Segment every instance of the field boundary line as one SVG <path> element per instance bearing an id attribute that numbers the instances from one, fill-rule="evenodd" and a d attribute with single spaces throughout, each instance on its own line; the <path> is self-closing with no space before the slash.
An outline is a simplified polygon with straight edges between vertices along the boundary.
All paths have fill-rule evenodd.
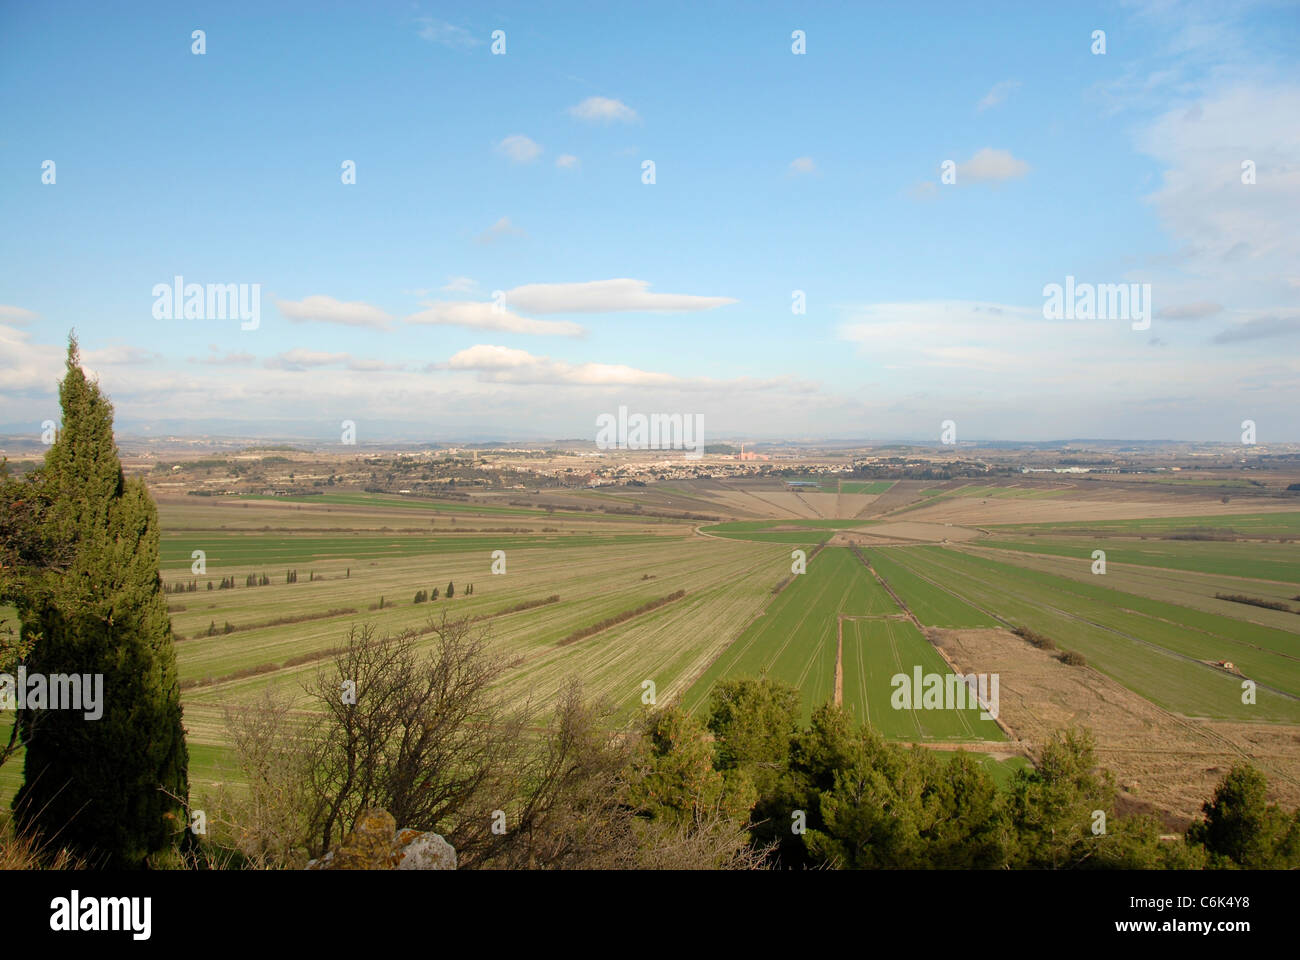
<path id="1" fill-rule="evenodd" d="M 1282 587 L 1289 591 L 1300 586 L 1298 582 L 1274 580 L 1262 577 L 1249 577 L 1236 574 L 1211 572 L 1150 564 L 1135 563 L 1124 561 L 1114 561 L 1107 559 L 1107 567 L 1133 567 L 1141 571 L 1157 571 L 1173 574 L 1190 574 L 1207 577 L 1219 577 L 1235 580 L 1263 583 Z M 1065 560 L 1080 559 L 1067 554 L 1060 554 L 1022 550 L 1012 547 L 992 547 L 981 544 L 978 540 L 968 541 L 973 548 L 989 552 L 989 559 L 1006 554 L 1036 558 L 1061 559 Z"/>
<path id="2" fill-rule="evenodd" d="M 1175 724 L 1190 730 L 1199 738 L 1224 744 L 1229 752 L 1249 760 L 1252 754 L 1219 732 L 1207 728 L 1195 718 L 1184 715 L 1167 708 L 1127 685 L 1118 677 L 1113 676 L 1088 665 L 1082 669 L 1091 670 L 1117 683 L 1169 718 Z M 1043 607 L 1062 616 L 1114 634 L 1171 656 L 1205 666 L 1203 662 L 1142 639 L 1094 622 L 1078 615 L 1043 603 Z M 966 602 L 1004 624 L 1009 622 L 939 584 L 912 568 L 907 567 L 912 574 Z M 1214 722 L 1242 722 L 1219 718 L 1198 718 Z M 1284 772 L 1280 775 L 1293 783 L 1300 782 Z M 1258 684 L 1268 689 L 1273 689 L 1263 684 Z"/>
<path id="3" fill-rule="evenodd" d="M 921 635 L 939 655 L 952 672 L 959 677 L 966 676 L 957 667 L 940 646 L 934 643 L 917 618 L 887 582 L 866 559 L 865 555 L 861 555 L 862 561 L 900 607 L 907 613 L 908 617 L 917 628 Z M 1020 739 L 1015 733 L 1001 718 L 990 710 L 988 704 L 979 698 L 976 690 L 976 698 L 982 710 L 988 714 L 998 727 L 1014 741 L 1019 743 Z M 980 611 L 1003 623 L 1009 622 L 986 611 Z M 939 585 L 933 584 L 958 599 L 962 599 Z M 911 573 L 921 579 L 928 579 L 921 576 L 909 568 Z M 995 741 L 977 741 L 981 742 L 997 742 Z"/>
<path id="4" fill-rule="evenodd" d="M 1300 659 L 1283 652 L 1264 647 L 1195 625 L 1180 623 L 1130 607 L 1115 605 L 1114 609 L 1183 630 L 1201 634 L 1212 639 L 1249 648 L 1257 652 L 1287 660 L 1295 660 Z M 1049 607 L 1057 612 L 1096 627 L 1109 630 L 1127 638 L 1154 646 L 1193 662 L 1206 666 L 1211 666 L 1204 661 L 1164 646 L 1160 644 L 1127 634 L 1119 630 L 1094 622 L 1074 613 L 1067 613 L 1056 608 Z M 1123 597 L 1133 597 L 1139 600 L 1146 600 L 1158 603 L 1163 603 L 1193 612 L 1207 613 L 1212 616 L 1227 617 L 1210 611 L 1201 611 L 1175 603 L 1130 593 L 1110 586 L 1102 589 L 1111 590 Z M 1082 581 L 1048 571 L 1038 571 L 1031 567 L 1026 569 L 1060 579 L 1065 583 L 1083 585 Z M 1255 681 L 1258 685 L 1292 699 L 1300 699 L 1300 695 L 1278 689 L 1259 681 Z M 1094 600 L 1085 594 L 1080 593 L 1062 586 L 1062 592 L 1083 600 Z M 1243 619 L 1241 622 L 1270 630 L 1282 630 L 1280 628 Z M 980 558 L 988 560 L 993 558 Z"/>
<path id="5" fill-rule="evenodd" d="M 745 622 L 731 639 L 719 649 L 717 653 L 700 667 L 682 686 L 679 700 L 683 699 L 688 692 L 694 687 L 713 666 L 723 656 L 739 641 L 759 617 L 766 615 L 769 610 L 778 600 L 785 587 L 781 591 L 770 595 L 766 601 Z M 749 569 L 753 571 L 766 562 L 761 560 L 755 562 Z M 789 581 L 793 581 L 792 576 Z"/>
<path id="6" fill-rule="evenodd" d="M 843 669 L 842 665 L 843 655 L 843 614 L 837 617 L 837 650 L 834 675 L 834 702 L 837 707 L 842 707 L 843 699 Z"/>

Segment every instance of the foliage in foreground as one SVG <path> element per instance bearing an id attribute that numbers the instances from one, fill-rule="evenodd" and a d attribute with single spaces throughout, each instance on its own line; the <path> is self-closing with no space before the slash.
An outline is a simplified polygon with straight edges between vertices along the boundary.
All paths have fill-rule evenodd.
<path id="1" fill-rule="evenodd" d="M 532 704 L 511 705 L 493 691 L 508 663 L 494 656 L 480 625 L 444 616 L 424 630 L 381 636 L 368 627 L 355 630 L 334 662 L 308 687 L 314 720 L 303 721 L 274 693 L 228 714 L 237 753 L 250 788 L 246 795 L 225 798 L 221 832 L 206 846 L 226 852 L 212 861 L 259 867 L 297 867 L 331 847 L 364 807 L 383 806 L 405 827 L 440 832 L 457 847 L 461 868 L 551 869 L 586 868 L 1132 869 L 1300 866 L 1300 817 L 1266 803 L 1264 776 L 1242 765 L 1227 775 L 1186 838 L 1163 839 L 1156 817 L 1116 817 L 1114 778 L 1097 767 L 1090 734 L 1064 730 L 1043 746 L 1034 769 L 1018 771 L 1002 789 L 968 753 L 897 747 L 829 703 L 800 725 L 798 691 L 772 680 L 733 680 L 718 684 L 703 720 L 674 705 L 646 712 L 634 726 L 615 730 L 610 709 L 585 699 L 576 680 L 564 688 L 544 725 Z M 349 678 L 358 678 L 356 704 L 343 703 L 339 690 Z M 431 633 L 435 640 L 426 650 L 416 640 Z"/>
<path id="2" fill-rule="evenodd" d="M 15 604 L 22 625 L 19 640 L 0 640 L 0 669 L 20 663 L 53 694 L 57 677 L 73 677 L 81 694 L 75 708 L 44 709 L 28 706 L 17 711 L 15 727 L 25 748 L 24 781 L 13 802 L 18 836 L 42 838 L 31 850 L 44 850 L 50 843 L 113 867 L 137 867 L 184 836 L 187 760 L 170 622 L 158 572 L 159 533 L 156 508 L 141 479 L 125 480 L 112 436 L 112 407 L 82 371 L 75 339 L 69 342 L 66 376 L 60 385 L 62 426 L 41 467 L 22 482 L 0 479 L 0 510 L 5 543 L 0 558 L 0 601 Z M 0 763 L 12 753 L 13 741 L 0 752 Z"/>

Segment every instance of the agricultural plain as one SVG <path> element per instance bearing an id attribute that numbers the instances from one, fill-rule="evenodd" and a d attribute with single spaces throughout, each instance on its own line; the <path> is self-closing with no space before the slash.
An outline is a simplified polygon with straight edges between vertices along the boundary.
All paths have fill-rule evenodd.
<path id="1" fill-rule="evenodd" d="M 803 717 L 828 700 L 888 738 L 938 749 L 971 748 L 1004 778 L 1017 764 L 1032 763 L 1041 737 L 1076 722 L 1093 728 L 1108 766 L 1131 775 L 1132 801 L 1184 819 L 1213 771 L 1244 755 L 1267 767 L 1279 797 L 1300 798 L 1300 510 L 1276 497 L 1226 496 L 1218 486 L 1061 480 L 952 481 L 845 479 L 808 472 L 801 488 L 776 480 L 681 479 L 644 485 L 424 496 L 341 489 L 320 493 L 193 495 L 195 483 L 155 483 L 162 529 L 161 569 L 172 617 L 196 796 L 237 780 L 225 712 L 271 688 L 297 697 L 354 627 L 423 631 L 443 615 L 475 618 L 510 664 L 500 692 L 536 704 L 540 721 L 562 685 L 574 676 L 627 722 L 649 705 L 677 701 L 698 714 L 722 679 L 770 676 L 799 688 Z M 999 674 L 1002 727 L 973 709 L 896 708 L 893 679 L 920 669 L 923 675 Z M 20 757 L 0 771 L 0 793 L 16 787 Z M 1106 555 L 1104 575 L 1092 569 L 1097 549 Z M 799 550 L 808 558 L 805 573 L 794 573 Z M 1048 639 L 1041 647 L 1011 631 Z"/>

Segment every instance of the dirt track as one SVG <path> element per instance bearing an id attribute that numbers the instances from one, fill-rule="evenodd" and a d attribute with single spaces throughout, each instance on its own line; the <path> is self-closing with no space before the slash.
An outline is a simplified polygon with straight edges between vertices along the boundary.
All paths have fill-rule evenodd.
<path id="1" fill-rule="evenodd" d="M 1249 758 L 1270 780 L 1270 797 L 1294 808 L 1300 801 L 1300 726 L 1188 719 L 1158 707 L 1092 668 L 1066 666 L 1050 654 L 1001 629 L 945 630 L 930 628 L 925 632 L 962 672 L 997 672 L 1000 676 L 1000 714 L 1033 752 L 1058 729 L 1086 726 L 1096 735 L 1098 761 L 1115 774 L 1124 808 L 1161 810 L 1169 827 L 1177 828 L 1199 815 L 1201 805 L 1233 763 Z"/>

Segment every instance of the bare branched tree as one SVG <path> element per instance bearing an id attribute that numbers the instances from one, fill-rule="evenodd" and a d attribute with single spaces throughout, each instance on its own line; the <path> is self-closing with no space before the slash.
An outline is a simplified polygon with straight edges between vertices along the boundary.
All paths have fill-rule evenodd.
<path id="1" fill-rule="evenodd" d="M 336 660 L 319 673 L 309 691 L 320 716 L 312 730 L 310 836 L 309 851 L 319 857 L 350 828 L 360 810 L 380 806 L 393 815 L 400 827 L 441 832 L 467 860 L 492 843 L 493 814 L 513 798 L 525 756 L 524 730 L 532 714 L 530 705 L 510 706 L 494 687 L 512 661 L 492 653 L 486 629 L 465 618 L 453 619 L 444 614 L 424 630 L 379 635 L 371 624 L 353 629 Z M 421 649 L 425 634 L 433 636 L 428 651 Z"/>
<path id="2" fill-rule="evenodd" d="M 497 683 L 513 662 L 494 653 L 483 625 L 444 615 L 423 629 L 380 635 L 371 624 L 354 628 L 332 661 L 306 686 L 310 703 L 300 720 L 288 701 L 271 696 L 228 713 L 235 750 L 250 792 L 220 812 L 218 822 L 250 867 L 293 867 L 336 847 L 366 807 L 383 807 L 401 827 L 440 832 L 455 848 L 461 869 L 744 868 L 761 865 L 765 853 L 752 851 L 743 825 L 715 810 L 705 810 L 689 824 L 661 822 L 629 800 L 629 786 L 639 774 L 635 759 L 643 734 L 639 727 L 621 729 L 607 704 L 585 700 L 580 682 L 570 681 L 561 691 L 546 727 L 537 728 L 531 704 L 511 705 Z"/>
<path id="3" fill-rule="evenodd" d="M 312 753 L 310 741 L 304 737 L 304 724 L 293 715 L 291 697 L 267 687 L 258 700 L 225 709 L 225 718 L 238 765 L 248 786 L 248 792 L 235 796 L 223 791 L 212 825 L 221 828 L 250 867 L 259 869 L 297 867 L 304 865 L 309 841 L 307 811 L 312 808 L 309 789 L 309 761 Z"/>

